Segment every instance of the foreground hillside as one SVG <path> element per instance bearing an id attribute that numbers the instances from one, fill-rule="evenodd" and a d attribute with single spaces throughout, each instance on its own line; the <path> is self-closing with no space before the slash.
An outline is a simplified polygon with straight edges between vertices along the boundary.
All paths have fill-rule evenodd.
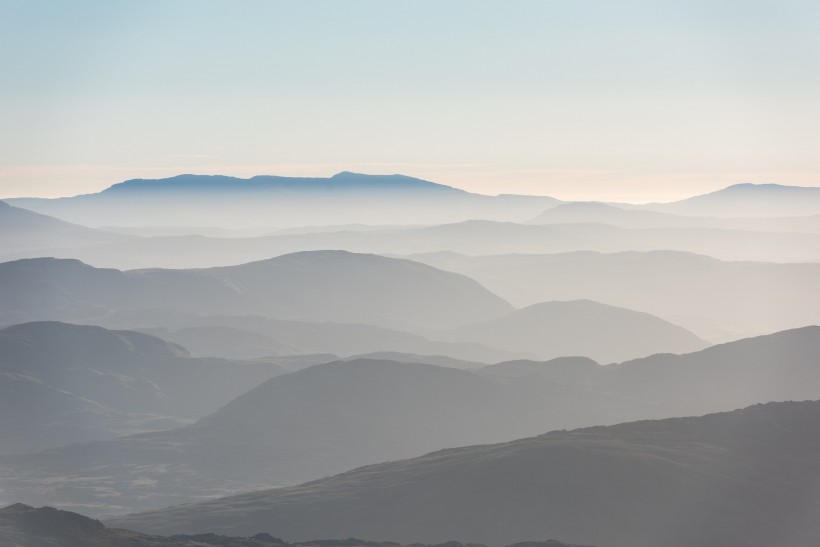
<path id="1" fill-rule="evenodd" d="M 191 532 L 209 530 L 236 534 L 251 533 L 263 526 L 289 538 L 300 539 L 315 535 L 328 536 L 392 537 L 402 541 L 440 542 L 455 536 L 498 545 L 534 537 L 561 537 L 572 542 L 622 547 L 689 547 L 693 546 L 806 547 L 820 544 L 820 401 L 763 404 L 725 413 L 555 432 L 507 443 L 444 450 L 413 459 L 370 466 L 296 487 L 265 491 L 112 519 L 113 525 L 154 532 Z"/>
<path id="2" fill-rule="evenodd" d="M 193 535 L 176 535 L 169 537 L 142 534 L 126 530 L 108 528 L 98 521 L 77 514 L 48 507 L 35 508 L 21 504 L 15 504 L 0 510 L 0 546 L 5 547 L 222 547 L 401 547 L 398 543 L 386 541 L 368 541 L 351 538 L 340 540 L 318 540 L 296 543 L 290 543 L 266 533 L 259 533 L 249 537 L 231 537 L 209 533 Z M 579 547 L 553 540 L 529 542 L 512 547 Z M 430 546 L 414 543 L 412 547 L 486 547 L 478 544 L 464 544 L 449 540 L 445 546 Z"/>
<path id="3" fill-rule="evenodd" d="M 615 365 L 601 366 L 586 358 L 564 358 L 546 362 L 515 361 L 470 371 L 404 362 L 364 359 L 322 364 L 271 379 L 188 427 L 94 443 L 78 444 L 30 454 L 0 458 L 0 498 L 4 503 L 54 504 L 96 515 L 109 515 L 161 507 L 266 488 L 293 485 L 368 464 L 418 456 L 431 451 L 455 446 L 508 441 L 552 430 L 725 411 L 767 401 L 820 399 L 820 327 L 810 327 L 726 344 L 686 355 L 659 355 Z"/>

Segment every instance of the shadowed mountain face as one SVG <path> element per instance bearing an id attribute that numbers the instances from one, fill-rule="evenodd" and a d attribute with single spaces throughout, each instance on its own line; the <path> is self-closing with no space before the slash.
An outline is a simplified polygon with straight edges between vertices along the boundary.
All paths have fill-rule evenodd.
<path id="1" fill-rule="evenodd" d="M 118 435 L 173 427 L 209 412 L 261 382 L 284 371 L 271 364 L 233 362 L 214 359 L 191 359 L 183 348 L 144 334 L 125 331 L 109 331 L 98 327 L 73 325 L 55 322 L 40 322 L 17 325 L 0 330 L 0 423 L 1 453 L 24 452 L 81 441 L 111 438 Z"/>
<path id="2" fill-rule="evenodd" d="M 527 196 L 488 196 L 473 194 L 451 187 L 401 175 L 367 175 L 344 172 L 329 178 L 300 178 L 261 176 L 245 179 L 221 176 L 183 175 L 166 179 L 125 181 L 97 194 L 55 199 L 28 198 L 8 200 L 16 205 L 64 219 L 93 225 L 220 226 L 230 227 L 277 226 L 282 227 L 327 224 L 361 223 L 374 224 L 460 221 L 472 218 L 489 218 L 501 220 L 523 220 L 558 202 L 554 198 Z"/>
<path id="3" fill-rule="evenodd" d="M 167 532 L 210 530 L 235 534 L 249 533 L 264 526 L 290 538 L 351 535 L 437 542 L 455 536 L 498 545 L 533 537 L 562 537 L 572 542 L 606 545 L 614 547 L 768 546 L 811 547 L 820 541 L 820 402 L 764 404 L 721 414 L 555 432 L 509 443 L 444 450 L 410 460 L 375 465 L 300 486 L 259 492 L 114 519 L 112 524 L 144 531 Z"/>
<path id="4" fill-rule="evenodd" d="M 407 328 L 447 328 L 478 319 L 495 317 L 512 310 L 508 304 L 468 278 L 409 261 L 337 251 L 317 251 L 290 254 L 263 261 L 236 266 L 198 270 L 143 270 L 126 272 L 96 269 L 74 260 L 32 259 L 0 264 L 0 321 L 8 323 L 44 318 L 95 321 L 114 311 L 161 309 L 203 314 L 254 314 L 281 318 L 364 323 Z"/>
<path id="5" fill-rule="evenodd" d="M 177 535 L 166 537 L 142 534 L 121 529 L 107 528 L 100 522 L 78 514 L 49 507 L 34 508 L 23 504 L 14 504 L 0 510 L 0 536 L 3 547 L 135 547 L 401 547 L 398 543 L 382 541 L 368 541 L 351 538 L 342 540 L 314 540 L 302 543 L 288 543 L 267 533 L 259 533 L 252 536 L 231 537 L 208 533 L 193 535 Z M 509 547 L 579 547 L 553 540 L 528 542 Z M 445 545 L 430 546 L 414 543 L 411 547 L 487 547 L 479 544 L 464 544 L 449 540 Z"/>
<path id="6" fill-rule="evenodd" d="M 484 342 L 494 347 L 525 351 L 545 360 L 566 356 L 585 356 L 606 364 L 658 353 L 687 353 L 703 349 L 708 344 L 682 328 L 647 314 L 585 300 L 562 302 L 545 302 L 517 310 L 503 317 L 486 322 L 458 327 L 442 334 L 445 339 L 464 342 Z"/>
<path id="7" fill-rule="evenodd" d="M 680 325 L 711 341 L 725 341 L 813 324 L 820 324 L 820 263 L 784 264 L 745 262 L 725 262 L 703 256 L 667 251 L 646 253 L 633 252 L 609 254 L 582 252 L 548 255 L 505 255 L 470 257 L 453 253 L 414 255 L 408 258 L 469 276 L 518 307 L 550 300 L 588 299 L 650 313 Z"/>
<path id="8" fill-rule="evenodd" d="M 327 363 L 271 379 L 189 427 L 0 459 L 0 500 L 76 507 L 97 515 L 152 508 L 267 487 L 295 484 L 370 463 L 415 456 L 427 451 L 460 445 L 504 441 L 558 429 L 730 410 L 761 401 L 820 398 L 820 328 L 814 327 L 725 344 L 682 356 L 658 355 L 617 365 L 601 366 L 585 358 L 563 358 L 547 362 L 519 361 L 491 366 L 472 372 L 418 364 L 368 360 Z"/>

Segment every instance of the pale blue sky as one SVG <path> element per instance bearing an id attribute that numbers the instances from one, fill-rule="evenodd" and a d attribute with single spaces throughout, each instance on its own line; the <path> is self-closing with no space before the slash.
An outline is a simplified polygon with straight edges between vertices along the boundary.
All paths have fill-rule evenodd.
<path id="1" fill-rule="evenodd" d="M 256 174 L 328 175 L 341 170 L 381 173 L 401 172 L 486 193 L 528 192 L 568 198 L 646 200 L 681 197 L 746 181 L 820 186 L 820 1 L 661 1 L 510 0 L 316 1 L 74 1 L 0 0 L 0 196 L 73 194 L 98 190 L 122 179 L 194 172 L 248 176 Z"/>

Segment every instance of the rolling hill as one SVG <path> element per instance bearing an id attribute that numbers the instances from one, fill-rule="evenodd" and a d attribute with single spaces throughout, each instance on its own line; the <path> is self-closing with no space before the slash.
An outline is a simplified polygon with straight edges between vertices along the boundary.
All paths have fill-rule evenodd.
<path id="1" fill-rule="evenodd" d="M 0 256 L 26 251 L 31 252 L 41 249 L 58 247 L 67 249 L 111 243 L 123 242 L 132 239 L 130 236 L 103 231 L 71 223 L 31 211 L 0 201 Z"/>
<path id="2" fill-rule="evenodd" d="M 776 184 L 760 184 L 744 183 L 730 186 L 718 191 L 664 204 L 649 204 L 643 208 L 680 214 L 706 216 L 741 217 L 768 217 L 810 215 L 820 214 L 820 187 L 789 186 Z"/>
<path id="3" fill-rule="evenodd" d="M 721 342 L 814 324 L 820 324 L 820 263 L 798 263 L 727 262 L 700 255 L 668 251 L 611 253 L 579 252 L 543 255 L 517 254 L 473 257 L 452 253 L 412 255 L 408 258 L 469 276 L 518 307 L 551 300 L 587 299 L 649 313 L 683 326 L 710 341 Z"/>
<path id="4" fill-rule="evenodd" d="M 97 269 L 77 261 L 46 258 L 22 260 L 0 264 L 0 324 L 45 319 L 69 320 L 86 322 L 99 320 L 114 312 L 157 309 L 199 314 L 259 315 L 284 319 L 362 323 L 405 329 L 452 327 L 473 320 L 498 316 L 510 310 L 510 305 L 469 278 L 410 261 L 339 251 L 315 251 L 297 253 L 237 266 L 192 270 L 139 270 L 126 272 L 110 269 Z"/>
<path id="5" fill-rule="evenodd" d="M 505 316 L 485 322 L 459 327 L 441 334 L 445 339 L 463 342 L 482 342 L 494 347 L 528 352 L 543 360 L 569 356 L 584 356 L 605 364 L 658 353 L 688 353 L 702 349 L 709 344 L 682 328 L 650 315 L 586 300 L 545 302 L 516 310 Z"/>
<path id="6" fill-rule="evenodd" d="M 99 327 L 75 325 L 56 322 L 34 322 L 0 329 L 0 437 L 3 441 L 0 450 L 3 454 L 25 452 L 77 442 L 112 438 L 123 434 L 172 428 L 206 414 L 258 384 L 285 371 L 276 365 L 209 359 L 194 359 L 181 347 L 141 333 L 126 331 L 110 331 Z"/>
<path id="7" fill-rule="evenodd" d="M 412 363 L 362 359 L 322 364 L 273 378 L 191 425 L 183 428 L 0 458 L 0 502 L 19 501 L 30 504 L 57 504 L 96 515 L 113 514 L 211 498 L 266 487 L 292 485 L 370 463 L 415 456 L 431 450 L 460 445 L 507 441 L 552 430 L 723 411 L 765 401 L 820 398 L 820 327 L 811 327 L 727 344 L 684 355 L 657 355 L 616 365 L 600 366 L 588 359 L 566 358 L 545 362 L 517 361 L 469 371 Z"/>

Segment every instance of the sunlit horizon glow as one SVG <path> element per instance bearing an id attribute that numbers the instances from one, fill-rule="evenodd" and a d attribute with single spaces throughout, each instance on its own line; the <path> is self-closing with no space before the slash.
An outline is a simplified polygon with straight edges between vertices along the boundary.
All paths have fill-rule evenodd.
<path id="1" fill-rule="evenodd" d="M 633 0 L 621 2 L 499 1 L 385 3 L 377 0 L 296 2 L 250 0 L 241 5 L 190 0 L 132 3 L 5 0 L 0 29 L 0 60 L 4 84 L 0 90 L 0 198 L 68 196 L 95 192 L 126 179 L 167 177 L 185 173 L 238 176 L 270 175 L 327 177 L 342 170 L 376 174 L 399 173 L 484 194 L 510 193 L 553 196 L 562 199 L 639 203 L 676 200 L 747 182 L 820 187 L 820 111 L 815 104 L 820 92 L 820 3 L 795 0 L 730 2 Z"/>
<path id="2" fill-rule="evenodd" d="M 599 201 L 637 204 L 674 201 L 719 190 L 735 184 L 748 183 L 760 184 L 773 183 L 795 186 L 817 186 L 815 173 L 771 173 L 759 180 L 754 179 L 757 173 L 732 173 L 716 175 L 709 173 L 689 173 L 674 175 L 659 173 L 636 174 L 611 171 L 523 169 L 507 171 L 484 165 L 447 165 L 359 164 L 317 165 L 311 164 L 234 166 L 219 164 L 207 164 L 133 169 L 110 166 L 40 166 L 0 167 L 0 178 L 17 181 L 4 187 L 6 192 L 0 199 L 31 197 L 46 198 L 59 198 L 100 192 L 114 184 L 131 179 L 161 179 L 183 174 L 222 175 L 246 179 L 261 175 L 326 178 L 343 171 L 377 175 L 402 174 L 484 195 L 515 194 L 553 197 L 566 201 Z M 669 190 L 664 193 L 658 193 L 659 187 Z"/>

